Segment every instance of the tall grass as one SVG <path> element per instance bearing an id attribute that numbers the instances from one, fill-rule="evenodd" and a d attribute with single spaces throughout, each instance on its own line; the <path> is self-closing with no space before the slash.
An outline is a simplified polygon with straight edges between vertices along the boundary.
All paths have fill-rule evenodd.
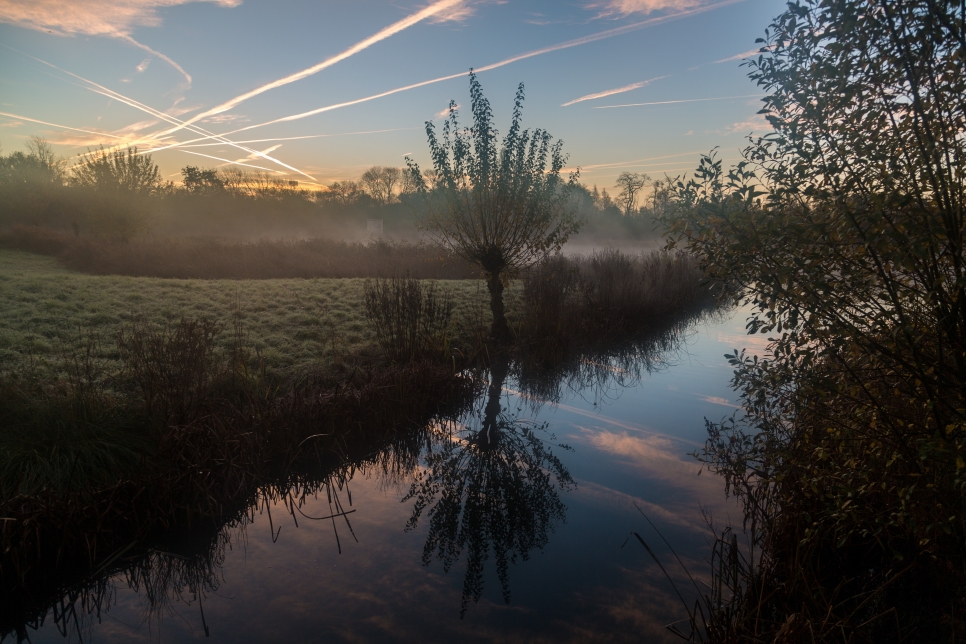
<path id="1" fill-rule="evenodd" d="M 707 300 L 708 290 L 694 259 L 686 254 L 655 251 L 633 255 L 610 249 L 583 256 L 557 256 L 536 266 L 524 275 L 523 311 L 517 335 L 532 339 L 542 339 L 561 346 L 576 342 L 584 344 L 591 338 L 611 338 L 634 333 L 657 325 L 673 314 Z"/>
<path id="2" fill-rule="evenodd" d="M 441 358 L 448 348 L 455 306 L 451 294 L 440 290 L 435 282 L 424 285 L 413 277 L 367 280 L 364 287 L 365 295 L 366 316 L 374 330 L 385 353 L 393 359 L 400 361 L 410 361 L 420 357 Z"/>

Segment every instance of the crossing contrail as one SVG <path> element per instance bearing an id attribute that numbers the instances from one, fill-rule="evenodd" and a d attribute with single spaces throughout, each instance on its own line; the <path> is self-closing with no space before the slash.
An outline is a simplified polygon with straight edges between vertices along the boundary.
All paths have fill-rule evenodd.
<path id="1" fill-rule="evenodd" d="M 439 0 L 431 5 L 387 27 L 338 54 L 304 70 L 266 84 L 240 95 L 189 119 L 177 127 L 164 131 L 162 135 L 170 134 L 207 117 L 228 111 L 244 101 L 268 91 L 303 79 L 340 62 L 371 46 L 424 20 L 462 3 L 464 0 Z"/>
<path id="2" fill-rule="evenodd" d="M 683 18 L 738 3 L 745 0 L 727 0 L 715 4 L 684 11 L 671 15 L 654 18 L 593 34 L 524 53 L 475 69 L 476 74 L 491 70 L 533 57 L 598 41 L 674 20 Z M 363 103 L 417 88 L 466 76 L 470 72 L 460 72 L 453 74 L 411 84 L 365 97 L 322 107 L 308 111 L 233 130 L 220 136 L 226 136 L 274 124 L 298 120 L 326 112 Z M 175 143 L 155 149 L 160 150 L 179 147 L 182 143 Z M 194 143 L 205 139 L 204 137 L 190 141 Z"/>

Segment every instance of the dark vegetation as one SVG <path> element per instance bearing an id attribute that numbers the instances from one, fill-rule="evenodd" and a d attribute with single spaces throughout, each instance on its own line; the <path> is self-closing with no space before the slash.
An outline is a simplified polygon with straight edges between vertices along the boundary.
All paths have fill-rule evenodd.
<path id="1" fill-rule="evenodd" d="M 709 275 L 735 287 L 732 293 L 755 307 L 748 330 L 771 335 L 768 354 L 753 359 L 740 350 L 730 357 L 745 414 L 709 425 L 710 438 L 702 459 L 725 479 L 744 505 L 750 550 L 725 531 L 715 548 L 715 580 L 692 611 L 692 639 L 720 642 L 954 642 L 966 636 L 966 455 L 966 193 L 965 176 L 966 16 L 959 2 L 812 0 L 793 4 L 770 26 L 760 55 L 750 63 L 751 76 L 768 94 L 763 111 L 777 132 L 751 141 L 742 163 L 726 173 L 713 155 L 703 159 L 694 179 L 674 185 L 673 202 L 680 217 L 671 223 L 671 240 L 696 254 Z"/>

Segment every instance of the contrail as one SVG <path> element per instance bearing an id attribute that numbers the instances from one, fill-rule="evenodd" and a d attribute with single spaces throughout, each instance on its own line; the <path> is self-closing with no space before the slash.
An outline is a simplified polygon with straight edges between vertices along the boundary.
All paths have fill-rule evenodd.
<path id="1" fill-rule="evenodd" d="M 192 83 L 192 77 L 179 64 L 169 57 L 135 40 L 129 35 L 123 34 L 115 36 L 120 39 L 151 54 L 167 63 L 183 75 L 186 80 L 186 85 L 184 89 L 190 88 Z"/>
<path id="2" fill-rule="evenodd" d="M 205 157 L 224 162 L 227 165 L 239 165 L 249 167 L 280 174 L 284 174 L 277 170 L 262 167 L 237 161 L 233 161 L 218 157 L 190 151 L 184 150 L 185 153 Z"/>
<path id="3" fill-rule="evenodd" d="M 581 166 L 581 170 L 586 170 L 609 167 L 619 167 L 634 164 L 639 164 L 650 161 L 664 160 L 665 159 L 701 154 L 700 150 L 692 152 L 678 153 L 675 154 L 644 158 L 640 159 L 600 164 L 593 164 L 585 166 Z"/>
<path id="4" fill-rule="evenodd" d="M 552 52 L 582 45 L 697 14 L 738 3 L 745 0 L 726 0 L 726 1 L 693 9 L 668 16 L 654 18 L 590 35 L 514 56 L 498 62 L 474 69 L 478 73 L 489 71 L 522 60 Z M 322 113 L 374 100 L 398 93 L 465 76 L 469 72 L 461 72 L 404 86 L 362 98 L 331 105 L 309 111 L 230 131 L 221 136 L 225 136 L 278 123 L 298 120 Z M 176 143 L 157 150 L 177 147 L 181 144 Z"/>
<path id="5" fill-rule="evenodd" d="M 48 62 L 5 45 L 0 45 L 68 75 L 96 88 L 84 87 L 88 90 L 116 100 L 134 108 L 143 111 L 169 123 L 179 125 L 184 122 L 165 113 L 123 95 L 102 85 Z M 214 139 L 249 153 L 254 153 L 281 166 L 314 180 L 312 176 L 279 160 L 238 144 L 197 126 L 192 125 L 188 127 L 193 132 L 207 135 L 207 139 Z M 167 133 L 161 132 L 129 142 L 128 145 L 136 145 L 141 142 L 157 141 Z"/>
<path id="6" fill-rule="evenodd" d="M 721 100 L 743 98 L 762 97 L 765 95 L 742 95 L 738 96 L 731 96 L 681 100 L 661 101 L 640 103 L 602 106 L 594 106 L 593 109 L 606 109 L 626 107 L 674 104 L 712 101 Z"/>
<path id="7" fill-rule="evenodd" d="M 170 134 L 204 118 L 224 112 L 251 98 L 271 90 L 297 81 L 317 73 L 335 64 L 352 56 L 385 39 L 460 3 L 464 0 L 439 0 L 431 5 L 387 27 L 338 54 L 327 59 L 311 67 L 264 85 L 234 98 L 189 119 L 180 126 L 163 133 Z"/>
<path id="8" fill-rule="evenodd" d="M 53 123 L 5 112 L 0 112 L 0 116 L 21 120 L 25 120 L 31 122 L 69 130 L 95 135 L 118 139 L 126 139 L 126 137 L 114 135 L 106 133 L 93 131 L 71 127 Z"/>
<path id="9" fill-rule="evenodd" d="M 250 140 L 232 141 L 237 144 L 246 144 L 268 142 L 296 140 L 330 137 L 381 133 L 410 130 L 421 129 L 416 127 L 410 127 L 406 128 L 394 128 L 375 130 L 346 132 L 342 133 L 333 133 L 287 137 L 280 137 Z M 206 147 L 220 146 L 225 144 L 219 142 L 213 143 L 190 144 L 187 142 L 178 144 L 180 148 Z"/>
<path id="10" fill-rule="evenodd" d="M 565 103 L 560 106 L 565 107 L 581 102 L 605 97 L 629 91 L 643 87 L 653 82 L 669 77 L 668 75 L 654 78 L 613 89 L 597 93 L 586 95 Z"/>
<path id="11" fill-rule="evenodd" d="M 146 112 L 171 123 L 181 124 L 181 121 L 164 113 L 115 92 L 106 88 L 96 89 L 86 88 L 90 91 L 113 99 Z M 210 135 L 218 140 L 244 151 L 261 157 L 313 180 L 314 177 L 267 154 L 235 143 L 218 135 Z M 211 133 L 195 126 L 190 126 L 193 131 L 205 134 Z M 162 132 L 151 136 L 155 141 L 166 133 Z M 144 152 L 154 152 L 155 148 Z"/>

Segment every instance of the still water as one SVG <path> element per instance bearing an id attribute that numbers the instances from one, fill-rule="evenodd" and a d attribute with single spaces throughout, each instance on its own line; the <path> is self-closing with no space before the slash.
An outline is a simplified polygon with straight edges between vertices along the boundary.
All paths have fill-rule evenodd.
<path id="1" fill-rule="evenodd" d="M 705 437 L 705 418 L 716 421 L 737 411 L 725 354 L 740 346 L 760 351 L 761 345 L 745 335 L 743 311 L 701 316 L 652 341 L 609 354 L 584 355 L 550 376 L 517 365 L 497 364 L 484 377 L 480 397 L 470 412 L 409 434 L 311 485 L 266 497 L 232 523 L 183 548 L 159 549 L 87 588 L 71 592 L 41 621 L 20 630 L 34 642 L 189 641 L 199 639 L 238 642 L 344 641 L 679 641 L 663 627 L 686 616 L 664 575 L 630 533 L 635 530 L 650 543 L 687 598 L 695 596 L 668 547 L 641 514 L 645 512 L 694 575 L 705 578 L 710 537 L 705 515 L 719 524 L 741 520 L 734 503 L 726 499 L 721 481 L 701 468 L 689 454 L 700 449 Z"/>

